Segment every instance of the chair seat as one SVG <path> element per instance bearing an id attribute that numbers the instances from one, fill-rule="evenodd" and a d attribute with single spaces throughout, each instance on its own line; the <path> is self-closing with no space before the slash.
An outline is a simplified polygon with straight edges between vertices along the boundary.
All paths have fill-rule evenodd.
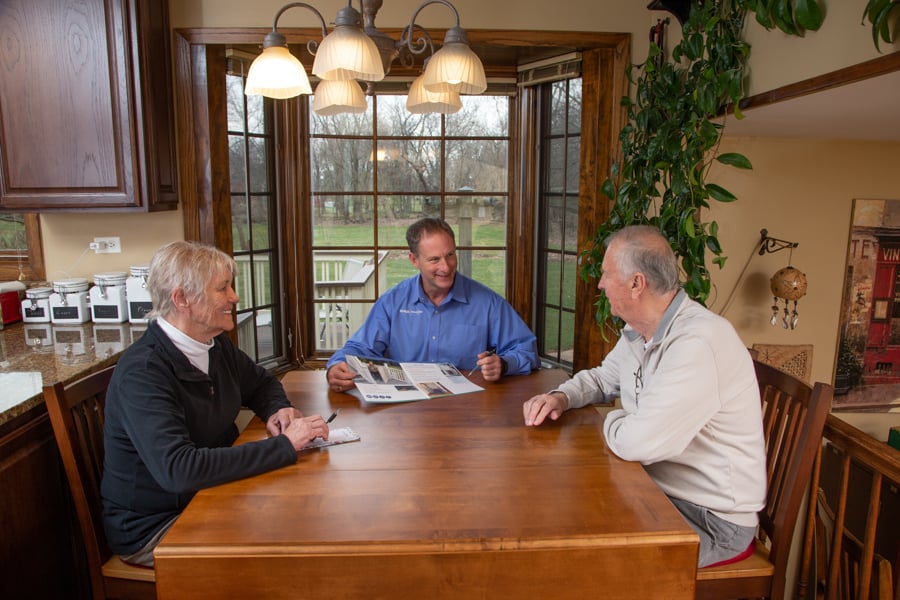
<path id="1" fill-rule="evenodd" d="M 697 571 L 697 581 L 740 578 L 763 577 L 771 577 L 774 573 L 774 565 L 769 559 L 768 548 L 757 540 L 753 554 L 743 560 L 733 563 L 717 566 L 701 568 Z"/>
<path id="2" fill-rule="evenodd" d="M 154 568 L 131 565 L 123 561 L 117 556 L 113 556 L 102 565 L 102 573 L 104 577 L 111 578 L 150 582 L 156 582 Z"/>

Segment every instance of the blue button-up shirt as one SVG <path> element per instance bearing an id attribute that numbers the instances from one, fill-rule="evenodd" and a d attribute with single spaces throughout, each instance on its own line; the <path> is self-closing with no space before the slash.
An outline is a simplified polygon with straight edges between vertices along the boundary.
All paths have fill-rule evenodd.
<path id="1" fill-rule="evenodd" d="M 369 357 L 386 357 L 399 362 L 448 362 L 463 370 L 475 368 L 479 353 L 495 347 L 498 354 L 508 365 L 507 374 L 525 374 L 539 367 L 536 337 L 510 305 L 491 289 L 457 272 L 452 289 L 439 306 L 434 306 L 422 290 L 420 274 L 401 282 L 381 296 L 375 303 L 365 322 L 328 361 L 327 368 L 345 360 L 346 355 Z"/>

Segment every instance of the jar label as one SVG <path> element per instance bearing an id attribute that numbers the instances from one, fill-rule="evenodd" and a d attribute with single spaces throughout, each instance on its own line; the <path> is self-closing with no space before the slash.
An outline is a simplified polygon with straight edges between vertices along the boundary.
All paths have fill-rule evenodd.
<path id="1" fill-rule="evenodd" d="M 145 319 L 152 309 L 152 302 L 129 302 L 130 312 L 130 319 Z"/>
<path id="2" fill-rule="evenodd" d="M 64 307 L 53 307 L 52 312 L 52 318 L 55 320 L 80 320 L 79 306 L 66 306 Z"/>
<path id="3" fill-rule="evenodd" d="M 92 309 L 94 318 L 113 319 L 119 319 L 119 307 L 116 305 L 112 305 L 92 304 Z"/>
<path id="4" fill-rule="evenodd" d="M 24 314 L 26 318 L 45 318 L 45 309 L 42 307 L 37 307 L 33 308 L 24 308 Z"/>

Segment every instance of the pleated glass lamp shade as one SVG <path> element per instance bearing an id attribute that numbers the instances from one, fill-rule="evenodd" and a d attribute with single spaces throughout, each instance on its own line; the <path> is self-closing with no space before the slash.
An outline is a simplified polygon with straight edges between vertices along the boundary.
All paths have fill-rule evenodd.
<path id="1" fill-rule="evenodd" d="M 328 116 L 346 113 L 361 113 L 367 110 L 368 104 L 360 84 L 354 80 L 323 80 L 317 85 L 313 101 L 313 111 L 320 116 Z"/>
<path id="2" fill-rule="evenodd" d="M 360 27 L 349 25 L 340 25 L 327 35 L 317 49 L 312 70 L 313 74 L 324 80 L 340 80 L 359 79 L 367 81 L 381 81 L 385 76 L 383 64 L 377 47 L 371 38 L 366 35 Z"/>
<path id="3" fill-rule="evenodd" d="M 467 44 L 460 42 L 454 42 L 444 44 L 429 60 L 425 70 L 423 84 L 426 90 L 433 92 L 442 92 L 453 91 L 460 94 L 479 94 L 485 91 L 487 87 L 486 77 L 482 63 L 478 57 Z"/>
<path id="4" fill-rule="evenodd" d="M 462 105 L 459 94 L 453 91 L 443 92 L 430 92 L 423 86 L 424 75 L 420 75 L 412 83 L 407 97 L 406 108 L 410 113 L 419 114 L 433 113 L 450 114 L 458 112 Z"/>
<path id="5" fill-rule="evenodd" d="M 289 52 L 288 48 L 281 46 L 272 46 L 265 49 L 252 63 L 249 70 L 245 90 L 245 95 L 262 95 L 269 98 L 282 99 L 290 98 L 302 94 L 311 94 L 312 90 L 307 76 L 303 66 L 297 58 Z"/>

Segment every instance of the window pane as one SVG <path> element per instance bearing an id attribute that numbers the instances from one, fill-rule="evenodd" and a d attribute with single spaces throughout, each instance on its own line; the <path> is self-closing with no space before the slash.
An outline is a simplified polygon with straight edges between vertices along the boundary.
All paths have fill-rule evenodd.
<path id="1" fill-rule="evenodd" d="M 272 280 L 273 276 L 273 264 L 271 252 L 254 254 L 254 267 L 256 270 L 256 291 L 255 306 L 270 305 L 274 303 L 274 299 L 272 295 L 275 286 Z"/>
<path id="2" fill-rule="evenodd" d="M 560 314 L 558 310 L 554 308 L 546 307 L 544 313 L 543 343 L 544 351 L 544 355 L 548 356 L 553 359 L 558 359 L 559 339 L 560 326 L 559 321 Z"/>
<path id="3" fill-rule="evenodd" d="M 572 255 L 565 255 L 563 260 L 564 270 L 562 274 L 562 284 L 561 291 L 562 307 L 574 310 L 575 306 L 575 289 L 577 282 L 577 257 Z"/>
<path id="4" fill-rule="evenodd" d="M 546 176 L 547 180 L 546 191 L 553 193 L 563 193 L 564 189 L 565 175 L 565 150 L 566 140 L 563 138 L 555 138 L 549 140 L 546 158 Z"/>
<path id="5" fill-rule="evenodd" d="M 568 131 L 570 135 L 580 135 L 581 125 L 581 120 L 582 78 L 568 80 L 569 90 L 568 121 Z"/>
<path id="6" fill-rule="evenodd" d="M 546 277 L 545 280 L 546 289 L 545 294 L 545 303 L 547 304 L 559 306 L 560 302 L 561 292 L 560 288 L 562 279 L 561 274 L 561 258 L 559 254 L 553 253 L 546 253 L 545 258 Z"/>
<path id="7" fill-rule="evenodd" d="M 247 251 L 251 249 L 250 240 L 250 224 L 249 213 L 247 207 L 247 201 L 245 195 L 232 195 L 231 200 L 231 211 L 233 246 L 235 252 Z"/>
<path id="8" fill-rule="evenodd" d="M 251 197 L 251 224 L 253 236 L 253 246 L 257 251 L 265 249 L 271 248 L 272 244 L 270 240 L 270 230 L 273 226 L 275 219 L 270 215 L 269 200 L 269 196 L 264 197 Z"/>
<path id="9" fill-rule="evenodd" d="M 311 142 L 311 183 L 313 191 L 320 192 L 324 191 L 335 192 L 371 191 L 373 186 L 372 177 L 372 166 L 373 148 L 371 139 L 349 139 L 313 138 Z"/>
<path id="10" fill-rule="evenodd" d="M 549 115 L 549 135 L 559 135 L 566 132 L 566 82 L 563 81 L 551 83 Z"/>
<path id="11" fill-rule="evenodd" d="M 440 178 L 440 142 L 435 140 L 380 140 L 376 153 L 379 190 L 408 192 L 419 191 L 438 191 Z"/>
<path id="12" fill-rule="evenodd" d="M 24 218 L 24 214 L 18 214 L 4 213 L 0 215 L 0 256 L 4 257 L 9 256 L 21 256 L 27 252 L 27 245 L 25 233 Z"/>
<path id="13" fill-rule="evenodd" d="M 264 360 L 272 358 L 275 354 L 273 331 L 274 331 L 273 325 L 272 312 L 270 309 L 262 309 L 257 312 L 256 321 L 256 337 L 258 352 L 258 360 Z"/>
<path id="14" fill-rule="evenodd" d="M 502 297 L 506 298 L 506 251 L 472 250 L 472 272 L 470 276 L 476 280 L 492 289 Z"/>
<path id="15" fill-rule="evenodd" d="M 445 203 L 445 219 L 453 228 L 458 246 L 487 246 L 504 247 L 506 243 L 506 236 L 505 223 L 492 218 L 495 206 L 501 201 L 494 197 L 471 196 L 448 196 Z"/>
<path id="16" fill-rule="evenodd" d="M 509 133 L 509 98 L 505 96 L 492 96 L 482 95 L 476 96 L 465 95 L 461 96 L 462 104 L 462 110 L 446 117 L 447 136 L 456 137 L 507 137 Z"/>
<path id="17" fill-rule="evenodd" d="M 313 246 L 372 246 L 374 242 L 374 228 L 372 227 L 373 201 L 370 196 L 343 196 L 335 196 L 319 197 L 314 200 L 317 205 L 321 202 L 324 216 L 318 216 L 317 210 L 313 212 Z"/>
<path id="18" fill-rule="evenodd" d="M 578 253 L 578 197 L 574 195 L 571 195 L 566 198 L 565 207 L 564 247 L 567 252 Z"/>
<path id="19" fill-rule="evenodd" d="M 269 188 L 268 185 L 268 168 L 267 163 L 266 140 L 258 137 L 252 137 L 248 139 L 249 148 L 250 186 L 251 193 L 267 192 Z"/>
<path id="20" fill-rule="evenodd" d="M 309 99 L 310 121 L 311 131 L 313 135 L 372 136 L 372 99 L 367 96 L 368 108 L 366 112 L 358 114 L 342 114 L 330 116 L 318 116 L 312 110 L 312 95 Z"/>
<path id="21" fill-rule="evenodd" d="M 378 245 L 383 246 L 397 246 L 406 247 L 405 232 L 410 223 L 420 215 L 424 206 L 424 197 L 416 195 L 404 195 L 391 194 L 378 196 Z"/>
<path id="22" fill-rule="evenodd" d="M 377 120 L 377 134 L 381 137 L 395 136 L 410 137 L 436 137 L 440 135 L 441 129 L 441 118 L 439 114 L 411 114 L 406 109 L 407 96 L 381 95 L 377 98 L 378 113 Z"/>
<path id="23" fill-rule="evenodd" d="M 243 89 L 240 93 L 244 96 L 247 106 L 247 118 L 249 133 L 254 134 L 265 134 L 265 128 L 264 97 L 260 95 L 247 96 L 243 94 Z"/>
<path id="24" fill-rule="evenodd" d="M 559 340 L 559 360 L 570 365 L 573 363 L 574 353 L 574 343 L 575 321 L 574 313 L 565 311 L 561 315 L 561 326 Z"/>
<path id="25" fill-rule="evenodd" d="M 228 126 L 228 131 L 244 133 L 244 110 L 243 77 L 232 75 L 226 75 L 227 112 Z"/>
<path id="26" fill-rule="evenodd" d="M 245 168 L 245 152 L 244 139 L 242 135 L 229 135 L 229 160 L 230 182 L 230 189 L 231 193 L 242 193 L 246 191 Z"/>
<path id="27" fill-rule="evenodd" d="M 473 190 L 483 193 L 495 192 L 500 193 L 506 192 L 508 187 L 508 142 L 504 140 L 447 140 L 446 145 L 446 190 L 451 191 Z"/>
<path id="28" fill-rule="evenodd" d="M 571 194 L 577 194 L 579 187 L 580 138 L 576 137 L 571 137 L 567 139 L 566 166 L 566 191 Z"/>
<path id="29" fill-rule="evenodd" d="M 564 216 L 563 205 L 564 199 L 558 196 L 549 196 L 545 198 L 547 205 L 544 227 L 545 235 L 545 246 L 546 250 L 558 251 L 562 249 L 563 239 L 563 228 Z"/>

